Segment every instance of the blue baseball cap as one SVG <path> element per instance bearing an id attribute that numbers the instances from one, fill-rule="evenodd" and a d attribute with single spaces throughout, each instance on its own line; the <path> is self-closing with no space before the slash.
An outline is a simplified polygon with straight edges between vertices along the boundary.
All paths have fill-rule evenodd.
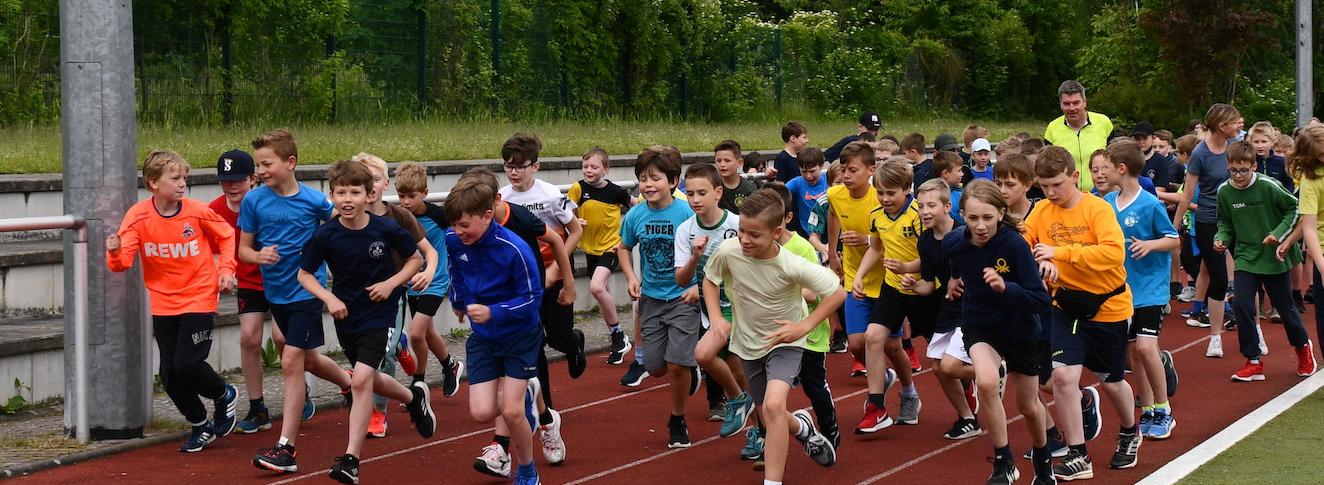
<path id="1" fill-rule="evenodd" d="M 245 151 L 236 149 L 225 152 L 217 159 L 217 181 L 239 181 L 244 180 L 251 176 L 255 173 L 255 166 L 252 157 Z"/>

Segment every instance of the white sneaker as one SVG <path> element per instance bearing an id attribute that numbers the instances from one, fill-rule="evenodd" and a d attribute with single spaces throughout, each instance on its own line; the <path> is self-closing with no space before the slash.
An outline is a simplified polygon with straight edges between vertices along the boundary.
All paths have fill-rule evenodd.
<path id="1" fill-rule="evenodd" d="M 1256 325 L 1256 330 L 1258 334 L 1258 345 L 1261 355 L 1269 355 L 1269 349 L 1266 342 L 1264 338 L 1264 333 L 1260 324 L 1258 322 Z"/>
<path id="2" fill-rule="evenodd" d="M 510 455 L 497 443 L 493 442 L 482 449 L 481 454 L 474 460 L 474 468 L 479 472 L 493 476 L 506 477 L 510 477 Z"/>
<path id="3" fill-rule="evenodd" d="M 560 429 L 562 421 L 559 412 L 549 409 L 548 411 L 553 418 L 550 424 L 540 426 L 541 433 L 540 438 L 544 457 L 549 464 L 555 465 L 564 461 L 566 453 L 565 445 L 560 433 Z"/>
<path id="4" fill-rule="evenodd" d="M 1223 352 L 1221 336 L 1211 336 L 1206 352 L 1206 357 L 1219 358 L 1223 357 Z"/>
<path id="5" fill-rule="evenodd" d="M 1182 302 L 1192 302 L 1195 298 L 1196 293 L 1196 289 L 1192 286 L 1185 286 L 1182 290 L 1177 299 Z"/>

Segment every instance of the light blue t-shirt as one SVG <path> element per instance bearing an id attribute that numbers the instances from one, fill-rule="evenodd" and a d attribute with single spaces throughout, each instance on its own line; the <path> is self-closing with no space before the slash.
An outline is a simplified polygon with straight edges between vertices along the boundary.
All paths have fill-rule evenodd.
<path id="1" fill-rule="evenodd" d="M 438 253 L 438 259 L 439 263 L 430 286 L 421 292 L 410 288 L 406 291 L 408 296 L 430 295 L 441 297 L 445 297 L 449 288 L 450 278 L 447 268 L 447 249 L 445 243 L 446 227 L 440 227 L 432 217 L 426 216 L 416 216 L 417 221 L 424 230 L 426 238 Z"/>
<path id="2" fill-rule="evenodd" d="M 960 202 L 963 190 L 962 188 L 950 188 L 950 197 L 951 207 L 950 214 L 953 219 L 964 222 L 961 212 Z"/>
<path id="3" fill-rule="evenodd" d="M 816 184 L 810 184 L 801 176 L 793 179 L 787 183 L 787 188 L 791 195 L 795 205 L 794 210 L 800 227 L 806 235 L 811 225 L 809 219 L 820 199 L 825 196 L 828 186 L 825 176 L 820 176 Z"/>
<path id="4" fill-rule="evenodd" d="M 1150 240 L 1168 237 L 1175 238 L 1179 235 L 1167 215 L 1165 205 L 1151 193 L 1141 190 L 1135 199 L 1124 207 L 1119 207 L 1117 200 L 1120 191 L 1107 194 L 1103 197 L 1113 208 L 1124 235 L 1125 265 L 1127 280 L 1133 295 L 1133 306 L 1137 308 L 1163 305 L 1171 299 L 1169 286 L 1171 265 L 1171 254 L 1167 252 L 1153 252 L 1141 259 L 1134 258 L 1130 247 L 1133 239 Z"/>
<path id="5" fill-rule="evenodd" d="M 671 205 L 663 209 L 654 209 L 645 203 L 634 206 L 625 216 L 621 226 L 621 234 L 622 244 L 628 248 L 635 248 L 638 244 L 641 266 L 638 271 L 641 279 L 641 293 L 650 298 L 661 300 L 670 300 L 680 297 L 684 289 L 676 284 L 674 260 L 675 252 L 675 239 L 678 227 L 695 215 L 686 202 L 673 199 Z"/>
<path id="6" fill-rule="evenodd" d="M 974 167 L 973 162 L 970 165 L 970 169 L 974 180 L 983 179 L 995 182 L 994 175 L 993 164 L 991 163 L 987 165 L 985 170 L 981 171 Z"/>
<path id="7" fill-rule="evenodd" d="M 250 191 L 242 201 L 238 223 L 241 231 L 254 234 L 256 249 L 276 245 L 280 260 L 270 265 L 258 265 L 263 278 L 265 298 L 272 304 L 285 304 L 312 299 L 313 295 L 304 290 L 297 280 L 297 276 L 304 247 L 319 225 L 331 217 L 333 210 L 332 204 L 323 193 L 303 183 L 299 183 L 299 193 L 286 197 L 278 195 L 265 185 Z M 326 283 L 326 270 L 323 264 L 314 275 L 324 287 Z"/>

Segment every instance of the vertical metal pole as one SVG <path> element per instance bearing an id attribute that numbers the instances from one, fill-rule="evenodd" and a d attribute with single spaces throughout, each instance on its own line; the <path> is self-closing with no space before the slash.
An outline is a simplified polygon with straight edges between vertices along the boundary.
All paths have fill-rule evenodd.
<path id="1" fill-rule="evenodd" d="M 420 3 L 417 8 L 417 61 L 416 65 L 417 75 L 417 91 L 418 95 L 417 108 L 417 115 L 421 117 L 424 113 L 428 104 L 426 78 L 427 80 L 427 60 L 426 56 L 427 40 L 427 14 L 424 4 Z"/>
<path id="2" fill-rule="evenodd" d="M 1312 0 L 1296 0 L 1297 31 L 1296 74 L 1297 127 L 1303 127 L 1307 125 L 1313 116 L 1313 73 Z"/>
<path id="3" fill-rule="evenodd" d="M 90 439 L 87 399 L 88 389 L 88 281 L 88 235 L 85 223 L 74 229 L 74 258 L 73 267 L 74 319 L 75 386 L 77 390 L 75 401 L 76 420 L 75 433 L 76 439 L 81 443 L 88 443 Z"/>
<path id="4" fill-rule="evenodd" d="M 66 341 L 65 362 L 81 365 L 76 347 L 86 347 L 81 360 L 87 371 L 80 384 L 76 370 L 65 374 L 65 427 L 77 433 L 80 423 L 72 422 L 80 406 L 85 406 L 89 439 L 140 438 L 146 422 L 151 380 L 144 378 L 151 356 L 142 346 L 149 332 L 142 322 L 146 314 L 140 269 L 114 274 L 106 266 L 103 240 L 108 231 L 117 228 L 125 210 L 137 200 L 136 143 L 132 3 L 116 0 L 60 0 L 61 63 L 62 189 L 65 212 L 87 221 L 84 237 L 65 237 L 65 269 L 65 335 L 84 336 Z"/>
<path id="5" fill-rule="evenodd" d="M 783 88 L 782 71 L 782 37 L 779 25 L 774 32 L 775 77 L 775 102 L 776 110 L 780 113 L 782 106 L 782 92 Z"/>

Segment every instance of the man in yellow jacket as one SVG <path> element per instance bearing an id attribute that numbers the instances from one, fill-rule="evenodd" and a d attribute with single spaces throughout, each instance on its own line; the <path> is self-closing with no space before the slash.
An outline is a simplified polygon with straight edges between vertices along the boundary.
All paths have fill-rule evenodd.
<path id="1" fill-rule="evenodd" d="M 1044 134 L 1044 139 L 1053 145 L 1063 147 L 1071 155 L 1078 173 L 1089 174 L 1089 157 L 1092 152 L 1106 147 L 1108 137 L 1114 128 L 1110 118 L 1103 114 L 1087 111 L 1085 87 L 1077 80 L 1066 80 L 1059 86 L 1059 105 L 1063 115 L 1055 119 L 1047 125 Z M 1093 187 L 1092 177 L 1080 177 L 1079 188 L 1088 193 Z"/>

